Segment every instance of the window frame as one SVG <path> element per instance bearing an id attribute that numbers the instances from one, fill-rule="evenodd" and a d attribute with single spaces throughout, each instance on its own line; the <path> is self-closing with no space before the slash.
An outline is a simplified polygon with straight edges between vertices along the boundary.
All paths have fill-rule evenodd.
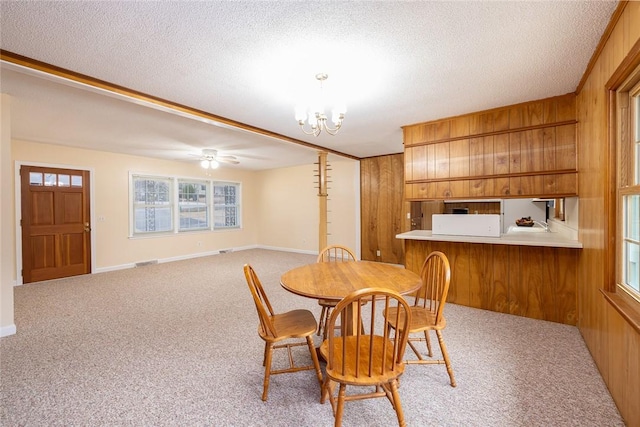
<path id="1" fill-rule="evenodd" d="M 175 230 L 175 215 L 174 198 L 175 191 L 174 186 L 175 180 L 173 177 L 140 173 L 130 173 L 130 200 L 129 204 L 130 220 L 130 237 L 141 237 L 163 235 L 172 234 Z M 136 203 L 136 189 L 135 187 L 137 179 L 164 181 L 168 184 L 169 202 L 168 209 L 169 207 L 170 221 L 170 226 L 168 230 L 152 231 L 136 231 L 136 206 L 147 205 L 146 203 Z"/>
<path id="2" fill-rule="evenodd" d="M 640 93 L 640 66 L 638 66 L 616 92 L 617 124 L 617 141 L 618 147 L 617 164 L 619 172 L 617 178 L 617 211 L 616 218 L 618 222 L 616 256 L 616 273 L 615 290 L 629 297 L 631 303 L 636 302 L 640 309 L 640 287 L 636 289 L 627 283 L 628 265 L 628 243 L 637 243 L 638 239 L 632 239 L 633 220 L 637 229 L 640 215 L 640 209 L 637 209 L 635 219 L 629 217 L 630 208 L 629 203 L 633 196 L 640 197 Z"/>
<path id="3" fill-rule="evenodd" d="M 627 287 L 621 285 L 624 260 L 622 251 L 623 239 L 622 229 L 624 225 L 622 196 L 633 190 L 628 188 L 632 182 L 634 170 L 632 164 L 629 168 L 629 158 L 634 161 L 629 142 L 630 134 L 631 110 L 628 103 L 629 99 L 629 94 L 640 82 L 640 39 L 614 72 L 605 85 L 608 94 L 607 101 L 608 105 L 609 177 L 609 197 L 607 197 L 607 211 L 609 219 L 605 230 L 609 244 L 613 244 L 609 253 L 607 268 L 607 282 L 601 290 L 606 300 L 636 331 L 640 332 L 640 301 L 627 291 Z"/>
<path id="4" fill-rule="evenodd" d="M 242 186 L 240 182 L 228 181 L 212 181 L 212 202 L 213 206 L 212 213 L 213 219 L 212 224 L 213 230 L 225 230 L 242 229 Z M 222 206 L 226 209 L 235 208 L 236 224 L 228 226 L 226 225 L 216 225 L 216 187 L 220 187 L 222 186 L 230 186 L 235 187 L 236 191 L 235 198 L 236 203 L 229 205 L 226 203 Z"/>
<path id="5" fill-rule="evenodd" d="M 187 233 L 197 231 L 206 231 L 212 229 L 212 182 L 209 180 L 186 178 L 178 178 L 176 181 L 176 212 L 175 217 L 177 220 L 175 225 L 178 233 Z M 204 206 L 206 213 L 206 225 L 201 227 L 182 227 L 182 216 L 181 203 L 183 203 L 180 199 L 181 195 L 180 188 L 180 184 L 184 184 L 200 186 L 204 185 L 205 189 L 204 194 L 206 198 Z"/>

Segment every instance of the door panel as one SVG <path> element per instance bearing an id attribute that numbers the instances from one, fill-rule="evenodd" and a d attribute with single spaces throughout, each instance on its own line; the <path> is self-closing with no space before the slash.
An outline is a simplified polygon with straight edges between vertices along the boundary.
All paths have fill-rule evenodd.
<path id="1" fill-rule="evenodd" d="M 21 172 L 22 216 L 22 243 L 23 281 L 25 283 L 90 273 L 91 269 L 90 236 L 89 171 L 23 166 Z"/>

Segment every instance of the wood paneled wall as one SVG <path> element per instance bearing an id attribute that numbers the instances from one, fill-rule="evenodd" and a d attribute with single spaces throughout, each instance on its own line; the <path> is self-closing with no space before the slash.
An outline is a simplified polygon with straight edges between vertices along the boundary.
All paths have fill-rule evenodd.
<path id="1" fill-rule="evenodd" d="M 574 93 L 560 96 L 479 112 L 404 127 L 406 197 L 410 200 L 472 198 L 568 196 L 577 194 L 576 132 L 576 98 Z"/>
<path id="2" fill-rule="evenodd" d="M 404 264 L 404 247 L 402 242 L 394 236 L 408 229 L 405 224 L 406 212 L 403 197 L 404 178 L 403 173 L 403 154 L 396 154 L 363 159 L 360 163 L 361 175 L 361 259 L 399 264 Z M 376 254 L 380 250 L 380 257 Z"/>
<path id="3" fill-rule="evenodd" d="M 452 270 L 448 301 L 466 306 L 572 325 L 576 324 L 577 261 L 579 249 L 502 245 L 430 241 L 406 240 L 406 268 L 419 273 L 423 263 L 429 253 L 435 250 L 442 251 L 449 259 Z"/>
<path id="4" fill-rule="evenodd" d="M 610 156 L 614 154 L 610 147 L 606 83 L 640 38 L 640 2 L 621 2 L 612 22 L 611 32 L 606 34 L 598 54 L 584 77 L 578 92 L 577 103 L 579 127 L 578 132 L 579 147 L 578 160 L 580 167 L 578 176 L 580 192 L 579 237 L 584 247 L 579 259 L 578 278 L 578 326 L 593 357 L 623 417 L 630 427 L 640 427 L 640 335 L 603 297 L 600 289 L 608 289 L 610 277 L 606 268 L 606 261 L 615 249 L 609 226 L 611 207 L 615 202 L 611 189 Z"/>

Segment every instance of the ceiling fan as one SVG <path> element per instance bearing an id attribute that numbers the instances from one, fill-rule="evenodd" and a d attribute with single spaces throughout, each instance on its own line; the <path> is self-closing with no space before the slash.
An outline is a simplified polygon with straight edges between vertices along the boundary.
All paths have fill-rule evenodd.
<path id="1" fill-rule="evenodd" d="M 195 156 L 199 157 L 201 161 L 200 163 L 202 167 L 207 169 L 209 168 L 214 169 L 218 167 L 220 163 L 239 164 L 239 162 L 235 156 L 227 155 L 218 155 L 217 150 L 213 149 L 203 149 L 201 154 Z"/>

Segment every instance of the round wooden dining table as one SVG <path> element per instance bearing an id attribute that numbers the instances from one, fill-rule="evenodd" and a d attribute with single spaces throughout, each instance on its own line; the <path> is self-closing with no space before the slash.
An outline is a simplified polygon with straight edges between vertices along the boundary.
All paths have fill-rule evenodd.
<path id="1" fill-rule="evenodd" d="M 402 294 L 407 294 L 418 290 L 422 284 L 420 276 L 404 267 L 391 264 L 367 261 L 351 261 L 347 262 L 323 262 L 305 265 L 288 271 L 281 276 L 281 284 L 283 288 L 295 294 L 316 299 L 340 300 L 351 293 L 362 288 L 376 287 L 390 289 Z"/>
<path id="2" fill-rule="evenodd" d="M 338 301 L 356 290 L 373 287 L 393 290 L 403 295 L 417 291 L 423 284 L 419 275 L 401 266 L 383 263 L 367 261 L 349 261 L 347 262 L 323 262 L 305 265 L 288 271 L 281 276 L 281 286 L 292 293 L 306 297 L 317 299 L 325 299 Z M 347 325 L 351 325 L 350 319 L 347 319 Z"/>

